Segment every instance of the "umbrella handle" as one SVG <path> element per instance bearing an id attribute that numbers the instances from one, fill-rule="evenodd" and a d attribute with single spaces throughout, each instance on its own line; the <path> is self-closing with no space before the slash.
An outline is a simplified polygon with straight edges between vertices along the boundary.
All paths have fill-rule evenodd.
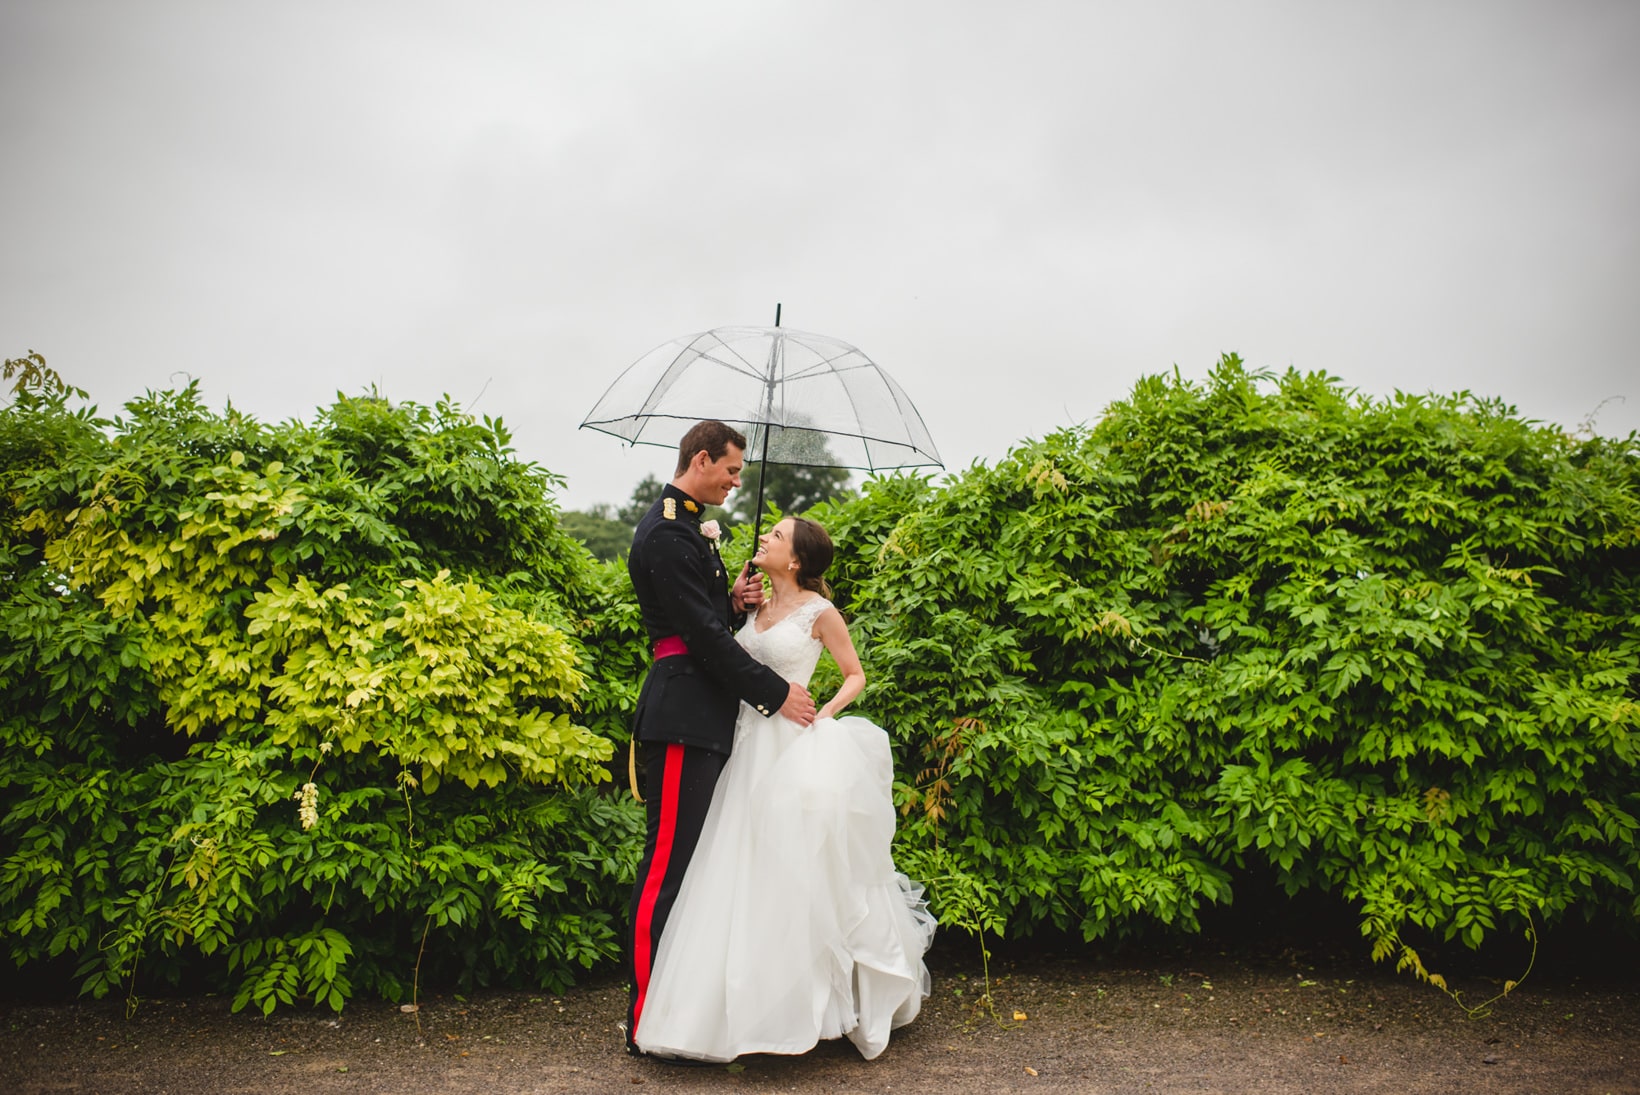
<path id="1" fill-rule="evenodd" d="M 754 569 L 750 560 L 743 564 L 743 569 L 741 574 L 741 578 L 748 578 Z M 760 572 L 758 580 L 760 586 L 763 579 Z"/>

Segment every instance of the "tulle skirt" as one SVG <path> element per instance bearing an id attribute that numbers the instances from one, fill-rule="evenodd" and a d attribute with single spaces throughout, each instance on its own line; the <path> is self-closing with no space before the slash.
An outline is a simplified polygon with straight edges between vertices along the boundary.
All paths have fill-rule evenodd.
<path id="1" fill-rule="evenodd" d="M 821 719 L 805 730 L 777 715 L 766 719 L 743 705 L 733 753 L 718 783 L 701 838 L 660 943 L 635 1040 L 644 1051 L 723 1062 L 748 1053 L 802 1054 L 824 1039 L 847 1036 L 868 1060 L 883 1052 L 892 1029 L 913 1020 L 930 988 L 924 958 L 935 928 L 920 889 L 895 870 L 889 853 L 895 820 L 891 797 L 892 763 L 885 731 L 864 718 Z"/>

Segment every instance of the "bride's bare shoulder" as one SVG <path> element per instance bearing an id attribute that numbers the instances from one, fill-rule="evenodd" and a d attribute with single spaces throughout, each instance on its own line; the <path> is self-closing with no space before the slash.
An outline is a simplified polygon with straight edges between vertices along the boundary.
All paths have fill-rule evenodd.
<path id="1" fill-rule="evenodd" d="M 831 601 L 817 595 L 816 600 L 819 604 L 811 608 L 813 612 L 811 634 L 815 639 L 824 639 L 824 631 L 829 628 L 841 628 L 846 632 L 847 624 L 840 612 Z"/>

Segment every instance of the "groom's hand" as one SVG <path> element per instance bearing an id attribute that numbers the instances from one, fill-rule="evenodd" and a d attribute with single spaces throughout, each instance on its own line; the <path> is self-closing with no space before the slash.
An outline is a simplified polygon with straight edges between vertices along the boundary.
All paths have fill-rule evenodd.
<path id="1" fill-rule="evenodd" d="M 748 612 L 761 605 L 764 599 L 764 591 L 761 573 L 753 574 L 751 565 L 748 561 L 734 583 L 731 593 L 731 605 L 735 612 L 740 613 Z"/>
<path id="2" fill-rule="evenodd" d="M 795 682 L 790 682 L 788 696 L 780 711 L 785 717 L 803 726 L 812 724 L 816 716 L 815 705 L 807 690 L 801 685 Z"/>

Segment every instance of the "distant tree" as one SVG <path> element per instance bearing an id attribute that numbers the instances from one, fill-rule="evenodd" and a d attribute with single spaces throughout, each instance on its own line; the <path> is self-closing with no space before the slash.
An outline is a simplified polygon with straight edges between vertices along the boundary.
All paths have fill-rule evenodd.
<path id="1" fill-rule="evenodd" d="M 763 504 L 765 511 L 771 503 L 784 513 L 799 513 L 821 502 L 843 499 L 853 493 L 849 487 L 850 471 L 842 467 L 770 463 L 748 463 L 742 477 L 742 486 L 731 495 L 728 508 L 730 520 L 739 523 L 754 524 L 760 483 L 764 483 Z"/>
<path id="2" fill-rule="evenodd" d="M 661 493 L 664 484 L 653 474 L 648 474 L 636 485 L 627 504 L 615 513 L 613 517 L 627 525 L 629 535 Z"/>
<path id="3" fill-rule="evenodd" d="M 660 495 L 665 484 L 652 474 L 647 476 L 636 485 L 628 503 L 614 513 L 615 519 L 627 525 L 628 537 Z M 702 519 L 715 519 L 721 522 L 732 519 L 724 509 L 709 505 L 702 513 Z"/>
<path id="4" fill-rule="evenodd" d="M 638 523 L 660 495 L 664 485 L 654 474 L 645 476 L 634 488 L 627 503 L 618 508 L 608 503 L 600 503 L 581 511 L 567 511 L 561 514 L 560 523 L 564 530 L 584 543 L 596 557 L 608 561 L 624 556 L 630 547 L 633 533 Z M 721 520 L 726 516 L 720 511 L 710 507 L 706 514 Z"/>
<path id="5" fill-rule="evenodd" d="M 582 542 L 595 557 L 607 561 L 615 560 L 626 553 L 631 543 L 633 527 L 624 520 L 610 504 L 602 503 L 581 511 L 566 511 L 561 513 L 559 524 L 564 531 Z"/>

